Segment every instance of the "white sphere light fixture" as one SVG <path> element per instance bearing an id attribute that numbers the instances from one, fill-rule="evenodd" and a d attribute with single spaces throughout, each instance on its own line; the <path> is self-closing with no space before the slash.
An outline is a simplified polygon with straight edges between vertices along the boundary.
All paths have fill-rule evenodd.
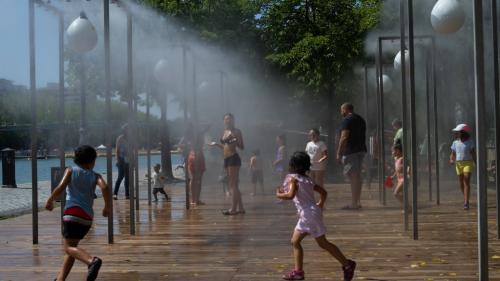
<path id="1" fill-rule="evenodd" d="M 199 84 L 198 89 L 199 91 L 203 91 L 202 92 L 207 90 L 209 86 L 209 83 L 207 81 L 203 81 L 203 82 Z"/>
<path id="2" fill-rule="evenodd" d="M 161 83 L 165 83 L 170 74 L 170 70 L 169 68 L 168 61 L 165 59 L 160 59 L 156 64 L 154 70 L 154 76 L 157 81 Z"/>
<path id="3" fill-rule="evenodd" d="M 67 29 L 66 33 L 68 40 L 68 47 L 74 51 L 81 54 L 88 52 L 95 48 L 98 39 L 96 30 L 92 24 L 88 19 L 82 10 L 79 17 L 72 22 Z"/>
<path id="4" fill-rule="evenodd" d="M 401 59 L 401 51 L 399 51 L 395 57 L 394 62 L 394 68 L 396 71 L 400 71 L 401 69 L 402 60 Z M 404 51 L 405 57 L 405 69 L 408 73 L 410 64 L 409 62 L 410 58 L 409 57 L 409 51 L 405 49 Z"/>
<path id="5" fill-rule="evenodd" d="M 463 8 L 461 4 L 456 0 L 439 0 L 432 9 L 431 14 L 431 23 L 435 31 L 442 34 L 447 34 L 454 33 L 461 29 L 464 24 L 465 20 L 465 13 Z"/>
<path id="6" fill-rule="evenodd" d="M 382 75 L 383 85 L 383 91 L 386 92 L 391 92 L 393 87 L 393 84 L 391 79 L 388 75 L 384 74 Z"/>

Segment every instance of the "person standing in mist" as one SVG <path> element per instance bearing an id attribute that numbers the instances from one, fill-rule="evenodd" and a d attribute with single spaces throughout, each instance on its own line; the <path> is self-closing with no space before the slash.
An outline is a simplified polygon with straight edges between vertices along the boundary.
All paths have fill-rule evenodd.
<path id="1" fill-rule="evenodd" d="M 116 181 L 113 194 L 114 194 L 113 199 L 116 200 L 118 199 L 118 193 L 122 182 L 124 179 L 125 191 L 125 195 L 126 199 L 129 199 L 129 169 L 128 136 L 128 125 L 126 124 L 121 127 L 121 134 L 117 137 L 116 144 L 116 149 L 115 153 L 116 159 L 116 165 L 118 169 L 118 177 Z"/>
<path id="2" fill-rule="evenodd" d="M 361 174 L 363 160 L 367 151 L 366 144 L 366 122 L 362 117 L 354 112 L 354 106 L 350 103 L 344 103 L 341 107 L 341 114 L 343 118 L 341 125 L 341 134 L 336 157 L 338 162 L 344 165 L 344 175 L 349 178 L 351 186 L 352 197 L 352 201 L 351 205 L 344 206 L 343 209 L 357 209 L 361 208 L 360 198 L 361 198 L 362 179 Z"/>
<path id="3" fill-rule="evenodd" d="M 319 129 L 314 128 L 310 130 L 308 136 L 310 141 L 307 144 L 305 150 L 309 156 L 311 160 L 311 165 L 309 173 L 314 183 L 317 185 L 324 187 L 324 179 L 328 156 L 327 146 L 324 142 L 320 140 L 320 133 Z"/>
<path id="4" fill-rule="evenodd" d="M 403 134 L 402 121 L 398 119 L 394 119 L 392 123 L 393 130 L 395 131 L 395 137 L 394 135 L 393 145 L 397 145 L 398 144 L 402 146 L 403 144 Z"/>
<path id="5" fill-rule="evenodd" d="M 239 187 L 239 173 L 242 163 L 239 155 L 237 149 L 244 150 L 244 144 L 241 131 L 235 127 L 234 116 L 230 113 L 224 114 L 224 123 L 225 129 L 220 141 L 220 143 L 212 142 L 210 146 L 216 146 L 223 149 L 224 159 L 224 167 L 227 171 L 229 188 L 232 193 L 232 205 L 230 209 L 221 211 L 225 215 L 231 215 L 244 214 L 245 212 Z"/>

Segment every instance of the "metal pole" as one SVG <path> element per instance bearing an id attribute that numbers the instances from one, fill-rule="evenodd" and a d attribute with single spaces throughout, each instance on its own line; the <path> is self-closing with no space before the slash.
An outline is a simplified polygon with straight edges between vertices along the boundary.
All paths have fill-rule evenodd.
<path id="1" fill-rule="evenodd" d="M 437 60 L 435 41 L 434 37 L 431 37 L 432 43 L 432 66 L 433 100 L 433 105 L 434 127 L 434 132 L 435 160 L 436 190 L 436 204 L 440 206 L 440 181 L 439 160 L 439 143 L 438 120 L 438 106 L 437 91 L 436 68 L 436 58 Z"/>
<path id="2" fill-rule="evenodd" d="M 429 71 L 430 65 L 430 51 L 427 50 L 426 55 L 425 75 L 426 83 L 425 87 L 426 95 L 426 107 L 427 139 L 427 149 L 428 181 L 429 197 L 429 201 L 432 201 L 432 160 L 431 147 L 432 149 L 431 142 L 431 129 L 430 98 L 430 75 Z"/>
<path id="3" fill-rule="evenodd" d="M 408 184 L 407 170 L 408 164 L 408 149 L 407 116 L 407 94 L 406 61 L 406 36 L 405 34 L 406 30 L 405 7 L 405 0 L 400 0 L 400 38 L 401 60 L 401 76 L 402 98 L 402 113 L 403 135 L 403 175 L 404 179 L 403 190 L 403 197 L 404 219 L 404 230 L 407 231 L 409 230 L 409 219 L 408 208 L 409 204 L 408 199 L 408 191 L 409 193 Z"/>
<path id="4" fill-rule="evenodd" d="M 112 140 L 111 133 L 112 129 L 111 118 L 111 85 L 110 62 L 110 33 L 109 10 L 109 0 L 103 0 L 104 10 L 104 37 L 105 59 L 105 98 L 106 118 L 108 121 L 106 126 L 107 128 L 105 133 L 106 151 L 107 182 L 109 191 L 109 198 L 113 198 L 112 157 Z M 114 228 L 113 219 L 114 213 L 113 208 L 113 204 L 109 204 L 110 211 L 108 215 L 108 243 L 110 244 L 114 243 Z"/>
<path id="5" fill-rule="evenodd" d="M 127 10 L 127 80 L 128 111 L 129 116 L 128 117 L 129 121 L 128 138 L 129 142 L 128 146 L 129 156 L 129 167 L 128 171 L 129 175 L 129 192 L 130 230 L 130 234 L 135 236 L 135 213 L 134 202 L 135 192 L 134 169 L 135 161 L 134 157 L 135 145 L 134 141 L 135 137 L 132 132 L 135 132 L 134 114 L 133 101 L 133 87 L 132 56 L 132 21 L 130 13 Z"/>
<path id="6" fill-rule="evenodd" d="M 497 0 L 491 0 L 492 31 L 493 47 L 493 67 L 494 89 L 494 111 L 495 119 L 494 117 L 495 137 L 495 143 L 496 163 L 495 167 L 496 181 L 496 211 L 497 233 L 497 239 L 500 239 L 500 167 L 499 163 L 500 157 L 500 129 L 498 123 L 500 119 L 500 96 L 499 73 L 499 65 L 498 42 L 498 32 L 497 9 Z"/>
<path id="7" fill-rule="evenodd" d="M 376 74 L 377 96 L 376 100 L 377 102 L 377 131 L 378 139 L 377 150 L 378 155 L 377 164 L 377 169 L 379 188 L 379 202 L 382 202 L 382 193 L 383 183 L 382 170 L 381 163 L 380 150 L 381 152 L 380 143 L 380 138 L 381 134 L 380 132 L 381 128 L 380 121 L 381 120 L 380 116 L 381 112 L 380 107 L 380 93 L 381 89 L 379 76 L 380 70 L 380 60 L 379 53 L 376 57 Z"/>
<path id="8" fill-rule="evenodd" d="M 149 88 L 146 94 L 146 126 L 147 131 L 146 135 L 147 157 L 147 175 L 148 175 L 147 179 L 148 201 L 148 205 L 151 205 L 151 152 L 151 147 L 150 142 L 151 134 L 150 113 L 150 90 Z"/>
<path id="9" fill-rule="evenodd" d="M 33 244 L 38 244 L 38 187 L 37 164 L 37 115 L 36 82 L 35 47 L 35 27 L 34 0 L 29 0 L 29 46 L 30 68 L 30 82 L 31 104 L 31 162 L 32 184 L 32 234 Z"/>
<path id="10" fill-rule="evenodd" d="M 226 112 L 225 102 L 224 95 L 224 72 L 222 71 L 220 71 L 220 88 L 221 102 L 222 112 Z"/>
<path id="11" fill-rule="evenodd" d="M 190 207 L 189 192 L 189 178 L 187 168 L 187 162 L 189 153 L 188 140 L 186 139 L 188 136 L 188 112 L 187 105 L 188 101 L 187 94 L 188 96 L 187 85 L 187 46 L 183 44 L 182 48 L 183 54 L 183 86 L 184 96 L 183 94 L 184 102 L 184 121 L 185 127 L 184 146 L 183 150 L 184 164 L 184 168 L 185 190 L 185 198 L 186 202 L 185 205 L 187 211 Z"/>
<path id="12" fill-rule="evenodd" d="M 386 192 L 385 187 L 383 183 L 385 178 L 385 137 L 384 114 L 384 98 L 383 75 L 383 66 L 382 41 L 380 37 L 378 40 L 379 69 L 380 68 L 379 74 L 379 78 L 380 112 L 380 152 L 381 170 L 380 174 L 381 178 L 378 180 L 381 182 L 382 190 L 381 188 L 382 196 L 382 203 L 385 207 L 386 203 Z"/>
<path id="13" fill-rule="evenodd" d="M 135 188 L 135 206 L 136 210 L 139 210 L 140 189 L 139 182 L 139 144 L 137 140 L 137 136 L 133 139 L 135 140 L 134 151 L 134 158 Z M 135 92 L 135 88 L 132 89 L 132 90 L 134 94 L 134 126 L 136 130 L 134 131 L 137 131 L 137 114 L 138 110 L 137 106 L 137 98 Z"/>
<path id="14" fill-rule="evenodd" d="M 197 101 L 197 93 L 198 89 L 197 80 L 197 67 L 196 60 L 193 60 L 193 86 L 194 84 L 193 93 L 193 104 L 192 108 L 193 112 L 193 117 L 195 133 L 195 137 L 197 137 L 199 129 L 199 119 Z"/>
<path id="15" fill-rule="evenodd" d="M 371 126 L 370 118 L 369 101 L 369 94 L 368 87 L 369 89 L 368 80 L 368 66 L 364 64 L 364 88 L 365 110 L 365 116 L 367 132 L 370 132 Z M 371 175 L 372 165 L 373 161 L 371 153 L 369 153 L 367 159 L 367 163 L 366 167 L 368 167 L 367 170 L 367 185 L 370 190 L 371 187 L 371 183 L 372 173 Z"/>
<path id="16" fill-rule="evenodd" d="M 418 181 L 417 156 L 416 152 L 417 148 L 416 129 L 415 86 L 414 44 L 413 15 L 413 0 L 407 0 L 408 18 L 409 47 L 410 71 L 409 79 L 410 81 L 410 100 L 411 144 L 411 170 L 412 192 L 413 227 L 413 239 L 418 241 Z"/>
<path id="17" fill-rule="evenodd" d="M 81 108 L 80 113 L 80 117 L 79 140 L 79 145 L 83 145 L 86 144 L 86 77 L 85 60 L 84 55 L 83 53 L 80 57 L 80 64 L 81 62 L 80 69 L 80 87 L 81 87 L 80 98 Z"/>
<path id="18" fill-rule="evenodd" d="M 474 50 L 475 62 L 474 66 L 475 80 L 475 101 L 476 123 L 477 162 L 477 179 L 478 217 L 478 247 L 479 269 L 479 281 L 485 281 L 489 280 L 488 275 L 488 232 L 487 199 L 486 156 L 486 133 L 487 127 L 485 124 L 485 82 L 484 71 L 483 21 L 482 0 L 474 0 Z"/>
<path id="19" fill-rule="evenodd" d="M 61 179 L 64 172 L 65 166 L 65 133 L 64 129 L 65 125 L 65 121 L 64 84 L 64 18 L 63 13 L 59 11 L 58 14 L 58 41 L 59 77 L 59 118 L 59 155 L 60 165 Z M 64 213 L 65 199 L 65 191 L 62 192 L 60 202 L 61 202 L 61 206 L 60 210 L 61 214 L 61 222 L 62 222 L 62 217 Z M 63 229 L 63 225 L 61 224 L 61 232 Z"/>

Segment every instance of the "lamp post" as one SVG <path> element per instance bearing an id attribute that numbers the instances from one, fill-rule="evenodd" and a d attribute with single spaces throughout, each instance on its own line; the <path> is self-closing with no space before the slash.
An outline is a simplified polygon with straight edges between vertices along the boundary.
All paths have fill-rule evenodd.
<path id="1" fill-rule="evenodd" d="M 106 119 L 111 121 L 111 85 L 110 62 L 110 31 L 109 8 L 109 0 L 103 0 L 104 20 L 104 43 L 105 57 L 104 61 L 105 65 L 105 97 Z M 112 175 L 112 142 L 111 133 L 112 127 L 111 122 L 107 122 L 107 129 L 105 133 L 106 151 L 107 182 L 109 187 L 109 196 L 111 199 L 113 194 L 112 185 L 113 178 Z M 108 243 L 111 244 L 114 242 L 113 215 L 113 204 L 110 204 L 110 211 L 108 215 Z"/>
<path id="2" fill-rule="evenodd" d="M 36 83 L 35 38 L 34 0 L 29 0 L 29 55 L 30 61 L 29 59 L 30 81 L 31 105 L 31 150 L 32 196 L 32 236 L 33 244 L 38 244 L 38 186 L 37 163 L 37 112 L 36 107 L 37 103 L 36 94 Z"/>
<path id="3" fill-rule="evenodd" d="M 79 17 L 72 22 L 66 31 L 68 39 L 68 47 L 80 55 L 80 86 L 81 90 L 80 95 L 81 108 L 80 115 L 79 144 L 82 145 L 86 143 L 86 79 L 86 75 L 84 58 L 84 54 L 94 49 L 97 43 L 97 34 L 94 27 L 82 10 Z"/>
<path id="4" fill-rule="evenodd" d="M 64 12 L 52 5 L 48 2 L 46 3 L 41 0 L 36 0 L 36 4 L 40 5 L 57 16 L 58 20 L 58 69 L 59 83 L 58 87 L 59 93 L 58 115 L 59 121 L 59 141 L 58 145 L 59 151 L 60 173 L 62 178 L 65 167 L 65 121 L 64 96 L 65 93 L 64 88 Z M 61 207 L 60 209 L 62 218 L 64 212 L 65 200 L 65 192 L 64 190 L 60 197 L 61 203 Z M 61 223 L 61 231 L 63 227 Z"/>
<path id="5" fill-rule="evenodd" d="M 486 130 L 485 121 L 485 88 L 484 47 L 483 42 L 484 38 L 483 27 L 483 15 L 482 0 L 474 0 L 473 5 L 474 41 L 474 51 L 475 103 L 476 125 L 477 161 L 477 184 L 478 212 L 478 247 L 479 269 L 479 280 L 484 281 L 489 280 L 488 273 L 488 227 L 487 204 L 487 197 L 486 158 L 486 141 L 485 134 Z"/>

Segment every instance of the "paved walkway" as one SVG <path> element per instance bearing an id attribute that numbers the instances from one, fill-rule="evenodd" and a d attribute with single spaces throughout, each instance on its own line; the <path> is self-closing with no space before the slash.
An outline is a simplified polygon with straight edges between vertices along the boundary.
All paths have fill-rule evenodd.
<path id="1" fill-rule="evenodd" d="M 32 206 L 32 191 L 31 184 L 21 184 L 16 188 L 0 188 L 0 217 L 7 217 L 14 216 L 31 212 Z M 46 200 L 50 195 L 51 191 L 49 182 L 40 182 L 38 192 L 38 205 L 41 209 L 45 204 Z"/>

